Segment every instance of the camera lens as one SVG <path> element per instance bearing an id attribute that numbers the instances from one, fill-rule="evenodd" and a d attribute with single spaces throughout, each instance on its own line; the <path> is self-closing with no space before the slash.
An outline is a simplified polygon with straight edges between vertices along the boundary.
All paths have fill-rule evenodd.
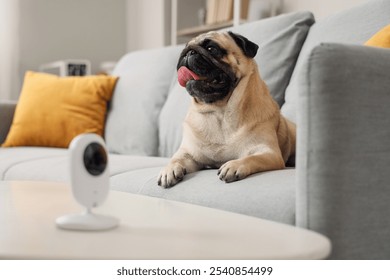
<path id="1" fill-rule="evenodd" d="M 102 174 L 106 168 L 107 164 L 107 155 L 103 147 L 99 143 L 93 142 L 86 147 L 84 153 L 84 165 L 87 171 L 92 175 L 96 176 Z"/>

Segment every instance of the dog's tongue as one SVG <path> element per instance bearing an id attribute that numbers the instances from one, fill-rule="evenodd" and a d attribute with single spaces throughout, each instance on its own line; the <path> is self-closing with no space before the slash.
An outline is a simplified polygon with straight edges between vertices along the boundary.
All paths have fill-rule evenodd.
<path id="1" fill-rule="evenodd" d="M 178 71 L 178 81 L 181 86 L 185 87 L 187 82 L 190 80 L 199 80 L 199 76 L 190 70 L 186 67 L 185 66 L 181 66 Z"/>

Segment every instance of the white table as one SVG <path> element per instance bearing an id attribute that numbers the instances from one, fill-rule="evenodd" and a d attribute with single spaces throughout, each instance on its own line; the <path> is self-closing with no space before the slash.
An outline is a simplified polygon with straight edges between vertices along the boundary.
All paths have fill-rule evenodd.
<path id="1" fill-rule="evenodd" d="M 54 219 L 65 214 L 81 212 L 83 208 L 73 201 L 70 187 L 64 184 L 47 182 L 10 182 L 0 181 L 0 259 L 320 259 L 329 256 L 331 246 L 327 238 L 317 233 L 287 225 L 238 214 L 173 201 L 113 191 L 103 206 L 94 210 L 95 212 L 114 216 L 120 219 L 120 226 L 113 230 L 100 232 L 67 231 L 57 228 Z"/>

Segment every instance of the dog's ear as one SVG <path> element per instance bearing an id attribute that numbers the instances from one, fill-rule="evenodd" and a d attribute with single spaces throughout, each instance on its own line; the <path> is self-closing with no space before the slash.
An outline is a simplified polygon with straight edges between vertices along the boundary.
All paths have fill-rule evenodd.
<path id="1" fill-rule="evenodd" d="M 253 58 L 256 56 L 259 46 L 256 44 L 252 42 L 243 36 L 238 34 L 232 33 L 234 32 L 229 31 L 228 34 L 233 38 L 236 43 L 242 50 L 244 54 L 248 57 Z"/>

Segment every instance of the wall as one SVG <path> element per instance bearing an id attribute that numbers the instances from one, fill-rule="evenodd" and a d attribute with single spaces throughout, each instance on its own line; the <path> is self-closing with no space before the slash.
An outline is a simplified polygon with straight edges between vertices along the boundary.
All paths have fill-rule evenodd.
<path id="1" fill-rule="evenodd" d="M 105 61 L 118 60 L 126 51 L 126 0 L 43 0 L 24 1 L 20 0 L 20 21 L 19 25 L 20 43 L 20 63 L 19 72 L 22 77 L 26 70 L 38 70 L 39 65 L 53 61 L 70 58 L 82 58 L 89 59 L 92 63 L 92 73 L 98 72 L 100 63 Z M 12 99 L 17 98 L 14 93 Z"/>
<path id="2" fill-rule="evenodd" d="M 156 48 L 166 46 L 171 44 L 171 12 L 172 4 L 171 0 L 127 0 L 127 24 L 128 28 L 127 35 L 127 50 L 132 51 L 142 49 Z M 178 28 L 184 28 L 198 25 L 198 8 L 205 6 L 205 0 L 177 0 L 179 13 L 177 14 Z M 187 42 L 189 38 L 180 38 L 179 43 Z"/>
<path id="3" fill-rule="evenodd" d="M 305 0 L 283 0 L 283 12 L 291 12 L 303 10 L 307 10 L 313 12 L 317 20 L 325 17 L 339 11 L 355 6 L 359 4 L 368 1 L 366 0 L 329 0 L 325 1 Z"/>
<path id="4" fill-rule="evenodd" d="M 19 89 L 18 59 L 19 53 L 19 41 L 18 30 L 19 10 L 18 1 L 14 0 L 0 0 L 0 100 L 5 100 L 10 99 L 12 92 L 17 92 Z"/>
<path id="5" fill-rule="evenodd" d="M 171 0 L 127 0 L 126 12 L 127 16 L 127 51 L 132 51 L 142 49 L 158 48 L 167 45 L 170 39 L 170 7 Z"/>

